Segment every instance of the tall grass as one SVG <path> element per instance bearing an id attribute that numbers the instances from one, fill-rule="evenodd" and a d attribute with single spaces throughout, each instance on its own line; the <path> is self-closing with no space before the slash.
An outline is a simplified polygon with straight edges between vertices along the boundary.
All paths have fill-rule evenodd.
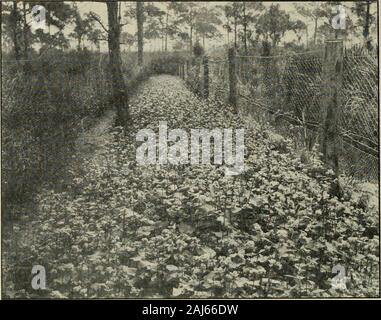
<path id="1" fill-rule="evenodd" d="M 86 116 L 95 117 L 100 115 L 108 106 L 109 92 L 106 69 L 106 60 L 102 56 L 86 52 L 73 52 L 65 53 L 58 51 L 53 51 L 37 59 L 29 61 L 26 68 L 15 63 L 3 63 L 2 100 L 2 204 L 27 201 L 31 195 L 44 182 L 53 181 L 63 174 L 62 169 L 70 156 L 77 133 L 81 124 L 80 120 Z"/>

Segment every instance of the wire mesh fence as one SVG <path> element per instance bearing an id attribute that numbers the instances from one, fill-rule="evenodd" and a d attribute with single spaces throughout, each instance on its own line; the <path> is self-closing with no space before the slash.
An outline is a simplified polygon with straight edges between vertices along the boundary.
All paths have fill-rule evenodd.
<path id="1" fill-rule="evenodd" d="M 236 85 L 237 95 L 237 105 L 240 110 L 249 113 L 258 121 L 270 122 L 276 131 L 294 140 L 295 146 L 311 150 L 319 140 L 319 131 L 324 123 L 322 116 L 322 105 L 327 88 L 323 75 L 325 48 L 319 50 L 270 56 L 259 55 L 255 56 L 235 55 L 235 69 L 234 79 L 230 79 L 229 72 L 229 63 L 227 52 L 224 57 L 209 57 L 209 96 L 218 99 L 227 101 L 229 97 L 229 86 Z M 341 73 L 342 83 L 340 90 L 341 102 L 337 110 L 337 130 L 340 142 L 340 171 L 350 176 L 367 181 L 378 181 L 379 173 L 379 149 L 378 142 L 379 136 L 378 101 L 378 58 L 375 52 L 355 48 L 344 50 L 342 58 L 343 64 Z M 202 60 L 193 60 L 186 76 L 187 82 L 192 90 L 199 93 L 202 89 Z"/>
<path id="2" fill-rule="evenodd" d="M 237 71 L 238 103 L 240 107 L 244 107 L 258 121 L 270 122 L 279 133 L 292 139 L 296 148 L 303 147 L 312 149 L 317 139 L 316 131 L 318 131 L 320 115 L 319 107 L 322 82 L 322 52 L 316 51 L 297 54 L 270 56 L 236 56 L 238 67 Z"/>
<path id="3" fill-rule="evenodd" d="M 209 80 L 210 94 L 212 98 L 223 98 L 225 101 L 227 98 L 227 92 L 226 88 L 227 88 L 229 84 L 228 65 L 228 59 L 209 59 Z"/>

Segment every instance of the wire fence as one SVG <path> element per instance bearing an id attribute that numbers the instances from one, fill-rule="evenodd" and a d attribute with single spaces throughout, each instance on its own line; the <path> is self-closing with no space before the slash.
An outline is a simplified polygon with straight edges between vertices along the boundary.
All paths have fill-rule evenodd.
<path id="1" fill-rule="evenodd" d="M 209 97 L 225 101 L 229 100 L 229 86 L 236 86 L 237 95 L 236 100 L 237 107 L 240 111 L 252 115 L 255 120 L 270 122 L 276 131 L 292 139 L 296 147 L 311 150 L 319 140 L 319 131 L 324 124 L 322 117 L 322 105 L 327 85 L 324 79 L 323 74 L 325 48 L 301 53 L 292 53 L 270 56 L 256 56 L 234 55 L 234 75 L 233 80 L 229 73 L 229 61 L 227 53 L 222 57 L 209 57 Z M 336 111 L 340 150 L 340 171 L 357 179 L 369 181 L 379 181 L 379 150 L 378 141 L 379 137 L 378 98 L 378 59 L 377 52 L 370 52 L 357 47 L 343 50 L 342 83 L 340 91 L 341 102 Z M 184 76 L 191 89 L 198 93 L 202 92 L 202 82 L 203 66 L 202 59 L 194 59 Z"/>

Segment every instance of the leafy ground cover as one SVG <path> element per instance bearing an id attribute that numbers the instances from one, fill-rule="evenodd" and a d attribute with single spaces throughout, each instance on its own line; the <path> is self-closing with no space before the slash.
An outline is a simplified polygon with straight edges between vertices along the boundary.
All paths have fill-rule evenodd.
<path id="1" fill-rule="evenodd" d="M 96 156 L 83 160 L 81 173 L 73 172 L 74 179 L 65 191 L 59 192 L 46 189 L 39 194 L 35 211 L 26 218 L 27 223 L 15 223 L 6 246 L 5 295 L 9 297 L 32 297 L 38 295 L 59 298 L 125 297 L 223 297 L 232 298 L 278 297 L 377 296 L 379 291 L 379 229 L 378 208 L 367 191 L 346 186 L 340 199 L 335 195 L 333 174 L 324 168 L 316 156 L 302 160 L 292 150 L 289 142 L 265 127 L 254 124 L 249 125 L 229 107 L 213 100 L 201 100 L 188 90 L 179 78 L 164 75 L 152 77 L 139 87 L 131 102 L 132 125 L 126 133 L 118 127 L 112 129 L 104 146 Z M 245 128 L 245 172 L 237 176 L 226 176 L 224 168 L 212 165 L 142 166 L 136 164 L 136 132 L 143 128 L 151 128 L 157 132 L 159 121 L 167 121 L 169 128 Z M 29 288 L 30 280 L 21 269 L 36 264 L 44 265 L 47 271 L 47 290 L 37 293 Z M 332 289 L 331 282 L 333 277 L 332 268 L 336 265 L 344 266 L 346 274 L 346 289 Z"/>

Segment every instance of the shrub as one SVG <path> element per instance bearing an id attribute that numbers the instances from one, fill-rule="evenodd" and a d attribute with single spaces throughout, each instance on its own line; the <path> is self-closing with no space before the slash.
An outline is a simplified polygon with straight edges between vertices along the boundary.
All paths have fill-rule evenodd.
<path id="1" fill-rule="evenodd" d="M 150 70 L 154 73 L 159 74 L 172 74 L 172 75 L 176 74 L 177 70 L 179 64 L 185 63 L 185 56 L 180 53 L 165 53 L 157 56 L 152 59 L 149 65 Z"/>

